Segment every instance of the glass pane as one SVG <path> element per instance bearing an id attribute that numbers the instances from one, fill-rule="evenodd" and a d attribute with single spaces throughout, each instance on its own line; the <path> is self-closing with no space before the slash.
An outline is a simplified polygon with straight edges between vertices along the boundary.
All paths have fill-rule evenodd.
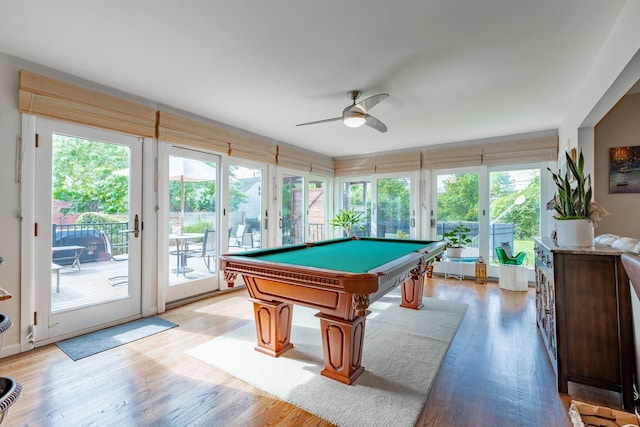
<path id="1" fill-rule="evenodd" d="M 304 212 L 303 193 L 304 177 L 283 174 L 282 191 L 282 245 L 289 245 L 293 244 L 304 243 L 305 239 L 304 232 Z"/>
<path id="2" fill-rule="evenodd" d="M 52 134 L 52 201 L 51 284 L 51 312 L 54 313 L 129 297 L 128 233 L 122 231 L 129 229 L 129 184 L 128 173 L 130 161 L 129 147 L 64 135 Z"/>
<path id="3" fill-rule="evenodd" d="M 217 262 L 215 256 L 216 252 L 216 188 L 217 164 L 192 158 L 170 155 L 169 160 L 169 256 L 169 286 L 175 286 L 196 279 L 206 278 L 215 274 Z"/>
<path id="4" fill-rule="evenodd" d="M 245 251 L 252 248 L 260 248 L 262 231 L 261 227 L 262 197 L 262 170 L 239 166 L 229 166 L 229 193 L 228 197 L 229 211 L 229 218 L 228 231 L 230 252 Z"/>
<path id="5" fill-rule="evenodd" d="M 498 263 L 495 247 L 502 247 L 510 256 L 525 252 L 529 267 L 533 267 L 533 237 L 540 234 L 540 169 L 529 169 L 527 170 L 517 170 L 495 171 L 490 173 L 490 258 L 493 263 Z"/>
<path id="6" fill-rule="evenodd" d="M 460 224 L 471 230 L 465 233 L 471 241 L 463 245 L 462 257 L 477 258 L 479 254 L 478 243 L 478 190 L 479 186 L 478 182 L 479 176 L 476 172 L 455 174 L 437 175 L 437 187 L 437 239 L 443 239 L 443 234 L 450 231 Z"/>
<path id="7" fill-rule="evenodd" d="M 371 236 L 371 200 L 372 196 L 371 191 L 371 181 L 355 181 L 353 182 L 345 182 L 343 189 L 343 205 L 344 209 L 354 209 L 354 211 L 364 213 L 366 219 L 361 223 L 361 227 L 354 227 L 352 233 L 354 236 L 365 237 Z"/>
<path id="8" fill-rule="evenodd" d="M 313 179 L 309 181 L 308 188 L 308 195 L 309 199 L 308 206 L 309 230 L 308 241 L 317 241 L 327 239 L 328 237 L 325 232 L 325 207 L 326 181 L 322 180 Z"/>
<path id="9" fill-rule="evenodd" d="M 407 239 L 410 235 L 410 178 L 389 178 L 377 180 L 377 237 Z"/>

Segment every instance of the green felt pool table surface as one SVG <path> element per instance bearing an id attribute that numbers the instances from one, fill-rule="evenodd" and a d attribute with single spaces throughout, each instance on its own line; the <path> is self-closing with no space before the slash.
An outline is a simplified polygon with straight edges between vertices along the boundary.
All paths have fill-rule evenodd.
<path id="1" fill-rule="evenodd" d="M 244 254 L 232 254 L 236 256 L 243 256 L 258 260 L 270 262 L 354 273 L 365 273 L 392 261 L 414 252 L 423 251 L 435 242 L 429 241 L 365 238 L 353 239 L 346 238 L 319 242 L 315 244 L 305 245 L 295 245 L 273 249 L 268 249 L 248 252 Z"/>

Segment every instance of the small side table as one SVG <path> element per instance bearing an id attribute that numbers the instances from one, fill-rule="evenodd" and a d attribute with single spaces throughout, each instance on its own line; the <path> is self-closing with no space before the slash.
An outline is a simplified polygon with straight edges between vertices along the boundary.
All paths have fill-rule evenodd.
<path id="1" fill-rule="evenodd" d="M 462 267 L 463 267 L 463 258 L 453 258 L 444 255 L 443 260 L 445 267 L 445 279 L 451 277 L 462 281 L 464 278 Z"/>

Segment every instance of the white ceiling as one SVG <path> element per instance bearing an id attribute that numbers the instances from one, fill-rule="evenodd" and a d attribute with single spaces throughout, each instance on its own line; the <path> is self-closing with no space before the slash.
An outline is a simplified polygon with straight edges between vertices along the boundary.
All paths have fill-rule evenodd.
<path id="1" fill-rule="evenodd" d="M 279 141 L 333 156 L 340 156 L 401 149 L 555 129 L 560 125 L 598 54 L 625 1 L 621 0 L 330 0 L 318 1 L 280 0 L 120 0 L 98 1 L 76 0 L 0 1 L 0 51 L 94 82 Z M 349 102 L 346 93 L 356 88 L 363 91 L 362 99 L 384 91 L 391 96 L 369 112 L 389 127 L 384 135 L 368 127 L 350 129 L 338 121 L 297 128 L 295 124 L 339 116 Z"/>

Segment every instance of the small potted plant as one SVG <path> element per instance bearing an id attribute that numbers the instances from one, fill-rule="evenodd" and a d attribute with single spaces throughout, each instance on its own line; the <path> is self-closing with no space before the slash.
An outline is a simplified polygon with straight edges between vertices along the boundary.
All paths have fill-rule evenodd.
<path id="1" fill-rule="evenodd" d="M 556 228 L 556 236 L 558 245 L 563 246 L 567 245 L 574 246 L 591 246 L 593 242 L 593 228 L 603 216 L 609 215 L 607 211 L 592 200 L 591 176 L 584 171 L 584 158 L 581 151 L 576 162 L 567 151 L 566 155 L 567 171 L 563 177 L 560 172 L 556 174 L 548 168 L 556 185 L 557 192 L 551 202 L 551 206 L 555 210 Z"/>
<path id="2" fill-rule="evenodd" d="M 468 234 L 471 230 L 460 222 L 458 225 L 449 231 L 444 233 L 443 237 L 446 243 L 446 248 L 447 256 L 451 258 L 460 258 L 462 251 L 466 245 L 473 242 Z"/>
<path id="3" fill-rule="evenodd" d="M 346 234 L 349 238 L 352 234 L 353 227 L 359 227 L 360 229 L 364 229 L 364 225 L 361 223 L 367 218 L 363 212 L 357 212 L 352 208 L 348 209 L 341 209 L 330 222 L 330 224 L 334 229 L 338 228 L 342 228 Z"/>

